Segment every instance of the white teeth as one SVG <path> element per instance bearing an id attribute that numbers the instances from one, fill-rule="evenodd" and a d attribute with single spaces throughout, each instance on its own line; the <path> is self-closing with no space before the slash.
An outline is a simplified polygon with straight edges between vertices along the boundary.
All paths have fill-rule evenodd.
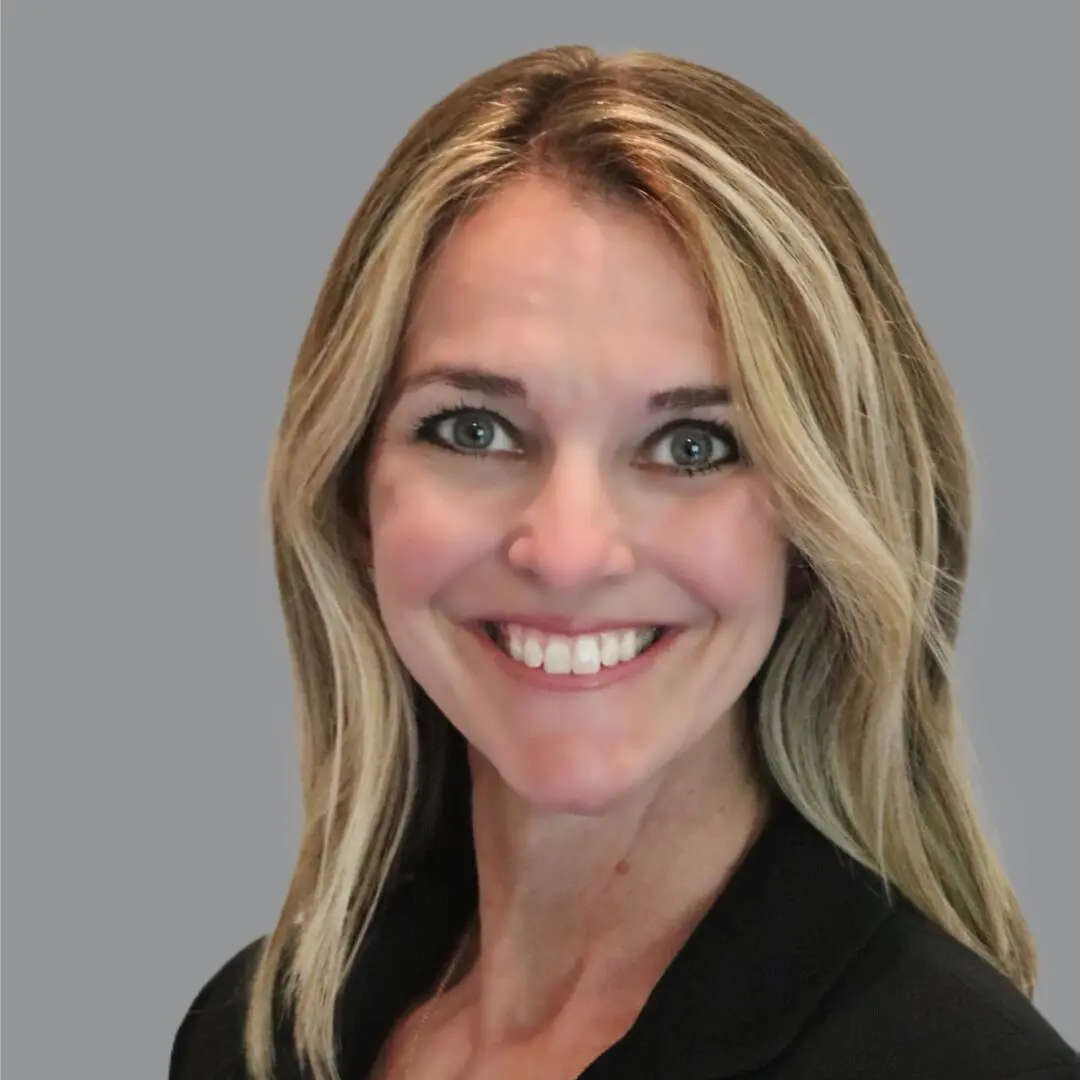
<path id="1" fill-rule="evenodd" d="M 600 635 L 600 652 L 601 662 L 604 667 L 611 667 L 620 662 L 621 652 L 619 634 L 606 632 Z"/>
<path id="2" fill-rule="evenodd" d="M 523 649 L 523 660 L 527 667 L 534 668 L 538 668 L 544 663 L 545 651 L 538 639 L 530 635 L 525 639 Z"/>
<path id="3" fill-rule="evenodd" d="M 600 670 L 601 666 L 600 647 L 598 638 L 594 636 L 581 636 L 576 639 L 574 645 L 572 663 L 573 674 L 594 674 Z"/>
<path id="4" fill-rule="evenodd" d="M 548 635 L 517 625 L 505 625 L 498 636 L 504 650 L 512 659 L 532 669 L 542 668 L 550 675 L 589 675 L 633 659 L 655 640 L 657 630 L 653 628 L 616 631 L 570 637 L 562 635 Z"/>
<path id="5" fill-rule="evenodd" d="M 572 643 L 570 639 L 564 637 L 554 636 L 548 640 L 544 653 L 544 668 L 547 673 L 563 675 L 572 672 Z"/>

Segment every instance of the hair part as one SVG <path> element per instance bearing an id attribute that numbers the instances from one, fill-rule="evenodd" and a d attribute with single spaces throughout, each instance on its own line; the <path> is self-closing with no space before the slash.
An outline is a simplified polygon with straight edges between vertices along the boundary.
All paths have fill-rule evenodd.
<path id="1" fill-rule="evenodd" d="M 273 1030 L 287 1017 L 294 1047 L 317 1080 L 339 1080 L 334 1063 L 335 1002 L 405 851 L 426 835 L 418 814 L 433 805 L 445 757 L 446 725 L 424 723 L 421 698 L 380 624 L 365 555 L 363 469 L 394 374 L 418 280 L 452 228 L 508 183 L 534 172 L 560 180 L 582 196 L 616 200 L 665 224 L 693 266 L 734 367 L 733 393 L 750 458 L 770 476 L 807 584 L 754 687 L 753 736 L 769 778 L 822 833 L 1030 994 L 1036 977 L 1034 945 L 1008 881 L 980 826 L 968 776 L 968 748 L 956 709 L 952 667 L 971 528 L 970 455 L 954 396 L 861 203 L 836 159 L 782 109 L 730 77 L 675 58 L 640 52 L 605 58 L 583 46 L 534 51 L 471 79 L 421 116 L 394 151 L 356 212 L 332 261 L 298 355 L 270 464 L 266 498 L 295 684 L 304 816 L 299 855 L 278 923 L 261 948 L 246 1024 L 246 1054 L 257 1080 L 273 1074 Z"/>

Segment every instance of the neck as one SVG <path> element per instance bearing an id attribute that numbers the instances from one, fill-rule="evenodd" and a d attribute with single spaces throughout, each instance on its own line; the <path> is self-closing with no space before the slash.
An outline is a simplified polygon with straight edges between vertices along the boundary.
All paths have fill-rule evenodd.
<path id="1" fill-rule="evenodd" d="M 469 756 L 473 775 L 473 826 L 479 885 L 479 939 L 476 957 L 455 995 L 468 1016 L 475 1048 L 493 1050 L 523 1046 L 558 1030 L 573 1031 L 578 1019 L 593 1028 L 627 1028 L 664 971 L 718 895 L 757 836 L 768 814 L 768 799 L 728 726 L 676 761 L 647 788 L 598 816 L 546 812 L 527 804 L 508 789 L 491 765 L 474 753 Z"/>

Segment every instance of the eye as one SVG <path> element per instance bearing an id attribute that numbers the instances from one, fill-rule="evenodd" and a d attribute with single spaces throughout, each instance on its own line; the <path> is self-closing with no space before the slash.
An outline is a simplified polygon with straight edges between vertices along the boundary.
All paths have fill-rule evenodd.
<path id="1" fill-rule="evenodd" d="M 653 435 L 648 444 L 649 465 L 685 475 L 692 475 L 709 472 L 739 459 L 739 448 L 733 431 L 729 425 L 706 421 L 676 421 Z"/>
<path id="2" fill-rule="evenodd" d="M 489 410 L 473 407 L 458 407 L 441 411 L 423 419 L 416 428 L 416 438 L 438 447 L 460 453 L 475 455 L 517 453 L 519 448 L 514 429 L 508 422 Z"/>

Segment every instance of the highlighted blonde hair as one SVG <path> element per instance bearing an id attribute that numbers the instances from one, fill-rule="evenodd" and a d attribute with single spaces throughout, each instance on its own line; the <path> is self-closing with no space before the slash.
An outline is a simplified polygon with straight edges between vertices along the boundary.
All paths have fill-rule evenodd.
<path id="1" fill-rule="evenodd" d="M 297 1052 L 319 1080 L 334 1080 L 334 1004 L 416 814 L 422 752 L 415 689 L 380 624 L 364 558 L 363 465 L 419 276 L 450 227 L 516 177 L 539 172 L 654 217 L 675 237 L 698 275 L 733 365 L 741 439 L 775 486 L 805 586 L 756 685 L 753 731 L 768 777 L 814 826 L 1031 995 L 1035 977 L 1034 946 L 1013 892 L 980 826 L 966 767 L 968 747 L 955 705 L 952 664 L 968 552 L 971 510 L 969 452 L 954 396 L 862 204 L 836 160 L 786 112 L 734 79 L 688 62 L 645 52 L 604 58 L 586 47 L 535 51 L 462 84 L 417 121 L 376 178 L 334 256 L 296 363 L 269 471 L 268 496 L 277 571 L 292 657 L 300 738 L 304 823 L 296 868 L 276 927 L 263 944 L 248 1011 L 245 1050 L 258 1080 L 271 1076 L 276 1008 L 285 1008 Z"/>

